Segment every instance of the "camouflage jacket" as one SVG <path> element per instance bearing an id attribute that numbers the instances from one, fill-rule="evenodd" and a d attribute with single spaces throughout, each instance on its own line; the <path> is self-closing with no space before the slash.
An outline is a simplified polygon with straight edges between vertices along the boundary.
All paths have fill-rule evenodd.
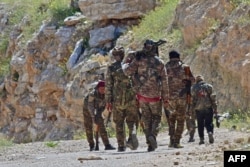
<path id="1" fill-rule="evenodd" d="M 191 91 L 192 99 L 192 103 L 191 107 L 193 111 L 196 110 L 201 110 L 209 108 L 212 108 L 213 110 L 217 110 L 217 106 L 216 95 L 213 90 L 213 86 L 212 85 L 205 82 L 204 81 L 200 81 L 192 86 Z"/>
<path id="2" fill-rule="evenodd" d="M 130 77 L 126 76 L 123 71 L 122 69 L 121 62 L 116 61 L 109 66 L 108 66 L 106 75 L 106 79 L 105 84 L 106 82 L 105 89 L 105 96 L 107 103 L 114 103 L 119 106 L 125 106 L 130 104 L 135 98 L 135 93 L 134 93 L 131 85 L 131 81 Z"/>
<path id="3" fill-rule="evenodd" d="M 169 98 L 172 99 L 183 98 L 183 99 L 187 97 L 187 94 L 190 94 L 191 83 L 194 82 L 195 78 L 194 78 L 189 66 L 185 64 L 183 64 L 179 59 L 177 60 L 171 60 L 165 64 L 168 77 L 169 91 Z M 190 80 L 190 84 L 188 88 L 186 85 L 186 80 Z"/>
<path id="4" fill-rule="evenodd" d="M 122 68 L 125 74 L 126 75 L 130 76 L 134 76 L 136 80 L 137 80 L 139 85 L 137 85 L 138 88 L 136 93 L 141 95 L 142 96 L 151 98 L 160 97 L 164 100 L 168 100 L 169 91 L 168 84 L 168 80 L 166 70 L 163 62 L 159 57 L 155 56 L 151 56 L 147 55 L 148 56 L 142 56 L 139 60 L 137 59 L 133 59 L 131 63 L 124 63 Z"/>
<path id="5" fill-rule="evenodd" d="M 106 103 L 105 104 L 105 99 L 104 95 L 102 95 L 97 91 L 99 90 L 95 89 L 91 91 L 85 99 L 84 101 L 84 105 L 87 106 L 88 110 L 93 118 L 94 116 L 95 118 L 95 115 L 99 117 L 103 116 L 102 115 L 103 110 L 104 111 Z"/>

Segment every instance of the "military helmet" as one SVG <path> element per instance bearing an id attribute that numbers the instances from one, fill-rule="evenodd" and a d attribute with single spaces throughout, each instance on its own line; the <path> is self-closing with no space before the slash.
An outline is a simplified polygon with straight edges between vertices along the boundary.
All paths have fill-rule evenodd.
<path id="1" fill-rule="evenodd" d="M 115 56 L 120 56 L 123 60 L 124 54 L 125 56 L 125 51 L 123 47 L 114 47 L 111 52 L 112 55 Z"/>

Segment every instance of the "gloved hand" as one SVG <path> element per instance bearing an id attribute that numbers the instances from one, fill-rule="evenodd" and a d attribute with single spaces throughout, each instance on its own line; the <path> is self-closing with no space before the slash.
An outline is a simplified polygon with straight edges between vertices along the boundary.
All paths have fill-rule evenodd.
<path id="1" fill-rule="evenodd" d="M 112 111 L 112 103 L 107 103 L 106 107 L 109 112 Z"/>

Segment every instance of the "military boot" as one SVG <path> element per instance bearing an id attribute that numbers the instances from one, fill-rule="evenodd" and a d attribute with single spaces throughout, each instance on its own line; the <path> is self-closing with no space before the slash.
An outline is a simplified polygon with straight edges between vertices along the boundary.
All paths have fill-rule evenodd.
<path id="1" fill-rule="evenodd" d="M 124 152 L 126 149 L 127 148 L 123 146 L 119 146 L 117 151 L 120 152 Z"/>
<path id="2" fill-rule="evenodd" d="M 106 145 L 105 146 L 105 150 L 114 150 L 117 149 L 110 144 L 108 144 Z"/>
<path id="3" fill-rule="evenodd" d="M 170 139 L 170 141 L 168 147 L 173 148 L 174 146 L 174 139 Z"/>
<path id="4" fill-rule="evenodd" d="M 132 150 L 136 150 L 137 149 L 139 145 L 138 140 L 136 134 L 132 134 L 132 136 L 131 134 L 126 144 L 126 146 L 130 148 Z"/>
<path id="5" fill-rule="evenodd" d="M 190 136 L 188 142 L 195 142 L 194 135 L 195 134 L 190 133 Z"/>
<path id="6" fill-rule="evenodd" d="M 89 147 L 90 147 L 90 151 L 93 151 L 94 149 L 94 144 L 90 144 Z"/>
<path id="7" fill-rule="evenodd" d="M 214 143 L 213 133 L 211 132 L 209 132 L 208 134 L 209 140 L 210 145 L 211 144 Z"/>
<path id="8" fill-rule="evenodd" d="M 205 138 L 200 138 L 200 140 L 199 145 L 204 144 L 205 144 L 204 139 Z"/>
<path id="9" fill-rule="evenodd" d="M 180 143 L 180 139 L 176 140 L 175 140 L 174 144 L 174 148 L 183 148 L 182 144 L 181 146 Z"/>
<path id="10" fill-rule="evenodd" d="M 153 148 L 152 149 L 156 150 L 155 149 L 157 148 L 157 144 L 155 136 L 151 135 L 148 137 L 149 146 Z"/>

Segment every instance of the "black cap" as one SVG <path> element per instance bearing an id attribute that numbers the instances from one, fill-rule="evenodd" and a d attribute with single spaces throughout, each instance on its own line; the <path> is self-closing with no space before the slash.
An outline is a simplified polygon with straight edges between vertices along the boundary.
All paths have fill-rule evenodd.
<path id="1" fill-rule="evenodd" d="M 180 55 L 177 51 L 173 50 L 169 52 L 169 57 L 170 59 L 175 58 L 180 58 Z"/>

